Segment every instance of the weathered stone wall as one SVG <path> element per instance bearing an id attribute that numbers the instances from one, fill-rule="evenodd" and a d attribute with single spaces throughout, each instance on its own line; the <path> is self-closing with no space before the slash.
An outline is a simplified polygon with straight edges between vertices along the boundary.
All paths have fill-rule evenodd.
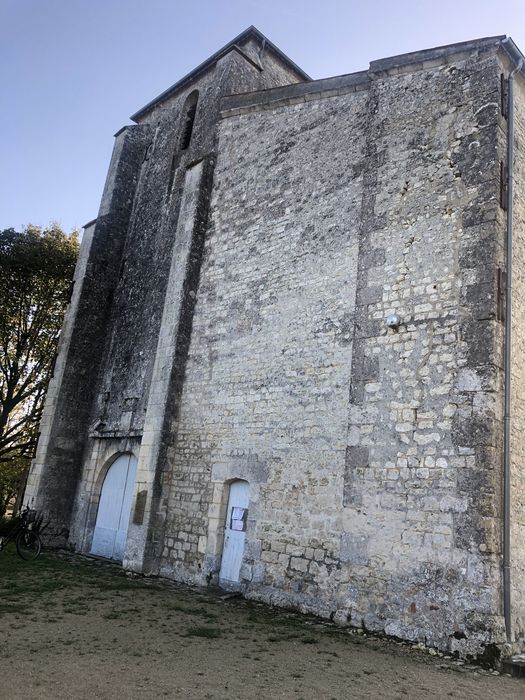
<path id="1" fill-rule="evenodd" d="M 286 72 L 280 63 L 268 58 L 263 71 L 258 69 L 237 52 L 231 52 L 185 89 L 145 117 L 143 123 L 151 129 L 148 152 L 143 161 L 133 203 L 133 211 L 119 269 L 114 271 L 118 279 L 111 308 L 110 331 L 106 340 L 105 361 L 99 380 L 98 400 L 93 419 L 99 418 L 106 423 L 102 432 L 142 431 L 148 398 L 148 391 L 156 350 L 186 169 L 195 160 L 214 154 L 220 100 L 224 95 L 279 84 L 292 79 L 291 71 Z M 181 153 L 179 146 L 185 100 L 194 89 L 200 91 L 190 147 Z M 251 53 L 256 50 L 250 45 Z"/>
<path id="2" fill-rule="evenodd" d="M 525 86 L 522 76 L 517 76 L 515 80 L 515 150 L 514 177 L 513 278 L 512 347 L 511 436 L 511 591 L 514 638 L 520 640 L 522 645 L 525 638 L 525 330 L 524 326 L 525 312 Z M 511 71 L 513 66 L 507 66 Z"/>
<path id="3" fill-rule="evenodd" d="M 257 86 L 251 82 L 247 86 L 247 90 L 272 88 L 281 85 L 287 85 L 304 81 L 304 77 L 299 73 L 290 65 L 286 63 L 267 46 L 261 46 L 260 41 L 251 38 L 247 41 L 239 46 L 252 60 L 262 68 L 259 72 L 259 78 Z M 235 90 L 235 95 L 244 92 L 243 88 Z"/>
<path id="4" fill-rule="evenodd" d="M 185 575 L 198 574 L 201 559 L 197 547 L 198 536 L 207 536 L 207 505 L 210 480 L 222 481 L 248 473 L 260 483 L 260 493 L 252 491 L 252 522 L 263 530 L 270 527 L 266 508 L 256 509 L 256 500 L 272 499 L 276 511 L 273 524 L 298 536 L 314 512 L 319 523 L 319 539 L 333 540 L 344 458 L 356 274 L 357 240 L 354 231 L 361 198 L 361 175 L 347 170 L 349 163 L 361 161 L 363 141 L 356 132 L 349 152 L 341 152 L 340 141 L 347 127 L 338 120 L 342 109 L 356 121 L 367 100 L 364 92 L 316 104 L 302 114 L 295 110 L 279 133 L 255 113 L 245 126 L 237 120 L 226 121 L 225 146 L 217 176 L 211 228 L 206 244 L 205 263 L 198 299 L 176 443 L 169 460 L 175 465 L 168 507 L 168 568 L 180 560 L 184 565 Z M 303 474 L 300 484 L 281 484 L 289 472 Z"/>
<path id="5" fill-rule="evenodd" d="M 405 638 L 424 640 L 439 647 L 473 653 L 501 637 L 499 578 L 499 436 L 501 425 L 497 363 L 496 276 L 493 247 L 499 213 L 499 158 L 496 138 L 499 98 L 499 71 L 496 59 L 479 55 L 414 73 L 380 77 L 383 67 L 378 63 L 370 92 L 367 169 L 369 186 L 363 200 L 361 246 L 382 255 L 382 266 L 361 265 L 359 285 L 365 292 L 357 311 L 344 500 L 341 580 L 338 592 L 338 607 L 349 612 L 349 621 Z M 394 310 L 405 321 L 398 333 L 386 332 L 381 319 Z"/>
<path id="6" fill-rule="evenodd" d="M 184 289 L 181 316 L 184 320 L 173 339 L 175 345 L 185 346 L 191 330 L 192 293 L 197 284 L 200 265 L 200 248 L 193 243 L 193 231 L 204 233 L 216 148 L 216 127 L 222 96 L 292 79 L 278 62 L 274 71 L 270 56 L 260 68 L 238 51 L 231 51 L 167 101 L 145 115 L 136 129 L 147 134 L 139 155 L 136 189 L 128 192 L 129 221 L 120 253 L 109 272 L 113 277 L 112 296 L 102 307 L 108 320 L 106 326 L 92 324 L 102 348 L 100 366 L 84 355 L 81 360 L 92 370 L 83 380 L 89 384 L 85 412 L 87 416 L 79 432 L 78 440 L 85 450 L 73 459 L 81 464 L 82 476 L 76 474 L 74 484 L 78 484 L 70 543 L 85 551 L 89 551 L 102 474 L 111 462 L 98 441 L 123 441 L 140 439 L 143 433 L 148 432 L 139 460 L 137 489 L 148 492 L 146 520 L 136 538 L 132 527 L 129 564 L 144 565 L 136 547 L 149 535 L 149 515 L 158 511 L 155 491 L 163 472 L 156 467 L 163 440 L 164 418 L 176 414 L 175 387 L 184 375 L 184 351 L 174 349 L 168 361 L 163 354 L 169 330 L 160 326 L 166 309 L 170 268 L 193 279 L 175 280 Z M 197 222 L 181 220 L 187 214 L 181 210 L 187 173 L 199 161 L 206 172 L 194 194 L 198 201 Z M 196 89 L 199 95 L 191 139 L 187 148 L 181 148 L 186 99 Z M 157 378 L 153 374 L 157 353 L 163 356 Z M 178 236 L 188 228 L 192 235 L 180 246 Z M 162 523 L 162 513 L 152 527 L 158 533 Z M 189 250 L 191 259 L 187 266 L 185 257 Z M 164 393 L 159 389 L 159 382 L 167 389 Z M 173 309 L 168 309 L 168 317 L 175 315 Z"/>
<path id="7" fill-rule="evenodd" d="M 499 38 L 377 61 L 366 72 L 298 84 L 300 73 L 251 37 L 141 115 L 140 124 L 119 134 L 98 220 L 86 232 L 75 289 L 42 425 L 42 437 L 27 493 L 61 525 L 72 525 L 70 544 L 89 552 L 103 477 L 117 453 L 132 452 L 138 459 L 135 499 L 141 494 L 141 512 L 132 514 L 123 566 L 193 582 L 216 582 L 219 570 L 229 483 L 242 478 L 250 485 L 250 509 L 240 585 L 249 596 L 469 655 L 503 643 L 501 575 L 501 493 L 503 328 L 501 282 L 504 269 L 505 213 L 500 204 L 500 164 L 505 158 L 507 124 L 501 113 L 500 73 L 509 69 L 498 55 Z M 525 95 L 520 81 L 517 93 L 517 141 L 513 395 L 513 598 L 516 635 L 523 637 L 525 602 L 521 581 L 525 572 L 522 426 L 523 312 Z M 193 134 L 188 149 L 179 148 L 186 99 L 194 89 L 200 90 Z M 387 329 L 385 317 L 394 312 L 402 319 L 398 329 Z"/>
<path id="8" fill-rule="evenodd" d="M 148 154 L 143 159 L 125 246 L 119 268 L 115 273 L 118 279 L 111 309 L 110 332 L 106 341 L 105 362 L 99 381 L 99 398 L 94 415 L 105 422 L 105 431 L 142 431 L 148 396 L 148 390 L 156 349 L 186 168 L 194 161 L 214 152 L 215 128 L 221 96 L 231 92 L 232 75 L 236 86 L 248 84 L 248 80 L 238 79 L 237 63 L 246 64 L 245 58 L 228 54 L 215 68 L 193 83 L 160 109 L 148 115 L 144 123 L 151 129 Z M 179 146 L 185 100 L 194 89 L 200 91 L 190 147 L 181 153 Z"/>
<path id="9" fill-rule="evenodd" d="M 243 579 L 247 594 L 445 648 L 476 654 L 484 645 L 502 640 L 500 600 L 500 358 L 501 323 L 496 319 L 496 247 L 499 211 L 499 156 L 497 138 L 500 69 L 493 50 L 402 68 L 377 61 L 367 78 L 315 94 L 312 83 L 301 97 L 296 85 L 287 104 L 283 90 L 274 92 L 281 106 L 272 106 L 270 90 L 254 107 L 229 102 L 230 116 L 222 122 L 212 212 L 180 411 L 168 457 L 172 472 L 165 486 L 166 519 L 162 573 L 201 582 L 217 573 L 221 537 L 210 537 L 208 529 L 224 501 L 220 486 L 237 477 L 250 481 L 251 506 Z M 403 320 L 398 332 L 387 330 L 383 319 L 394 310 Z"/>
<path id="10" fill-rule="evenodd" d="M 54 374 L 49 387 L 40 429 L 41 437 L 26 488 L 25 501 L 43 512 L 53 522 L 52 530 L 58 532 L 69 528 L 74 499 L 82 471 L 82 458 L 91 417 L 91 406 L 96 390 L 95 378 L 103 358 L 104 338 L 108 328 L 109 311 L 116 283 L 116 271 L 119 267 L 131 211 L 131 204 L 137 181 L 143 150 L 148 138 L 148 127 L 138 125 L 122 130 L 117 137 L 103 196 L 98 219 L 87 227 L 76 270 L 72 301 L 67 312 Z"/>

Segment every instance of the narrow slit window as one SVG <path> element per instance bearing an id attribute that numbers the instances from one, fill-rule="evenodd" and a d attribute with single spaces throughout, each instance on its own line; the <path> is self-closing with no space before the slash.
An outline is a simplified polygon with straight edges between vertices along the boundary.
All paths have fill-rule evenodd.
<path id="1" fill-rule="evenodd" d="M 149 143 L 145 150 L 144 155 L 143 162 L 148 161 L 151 155 L 153 148 L 153 142 L 152 142 L 150 143 Z"/>
<path id="2" fill-rule="evenodd" d="M 198 99 L 198 91 L 194 90 L 187 98 L 183 108 L 181 129 L 180 142 L 180 150 L 184 150 L 187 149 L 190 143 L 194 125 Z"/>

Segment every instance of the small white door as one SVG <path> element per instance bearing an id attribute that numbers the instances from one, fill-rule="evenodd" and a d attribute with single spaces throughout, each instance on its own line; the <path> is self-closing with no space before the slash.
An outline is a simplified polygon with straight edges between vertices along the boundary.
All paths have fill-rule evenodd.
<path id="1" fill-rule="evenodd" d="M 137 460 L 133 455 L 128 454 L 119 456 L 110 467 L 105 477 L 102 487 L 91 549 L 91 553 L 111 559 L 122 561 L 126 542 L 136 474 Z"/>
<path id="2" fill-rule="evenodd" d="M 224 543 L 219 579 L 221 583 L 238 583 L 240 576 L 240 570 L 243 557 L 248 513 L 249 497 L 249 482 L 239 480 L 231 483 L 226 517 Z"/>

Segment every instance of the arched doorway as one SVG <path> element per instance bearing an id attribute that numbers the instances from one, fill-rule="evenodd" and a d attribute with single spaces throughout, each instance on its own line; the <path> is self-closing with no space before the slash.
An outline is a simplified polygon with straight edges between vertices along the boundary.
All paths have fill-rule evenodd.
<path id="1" fill-rule="evenodd" d="M 120 456 L 112 463 L 105 476 L 101 491 L 96 521 L 91 548 L 91 553 L 122 562 L 126 542 L 136 474 L 137 460 L 132 454 L 125 454 Z"/>
<path id="2" fill-rule="evenodd" d="M 238 583 L 240 578 L 240 570 L 242 562 L 245 542 L 249 501 L 249 483 L 242 480 L 231 482 L 225 524 L 224 541 L 219 580 L 220 584 L 226 586 Z"/>

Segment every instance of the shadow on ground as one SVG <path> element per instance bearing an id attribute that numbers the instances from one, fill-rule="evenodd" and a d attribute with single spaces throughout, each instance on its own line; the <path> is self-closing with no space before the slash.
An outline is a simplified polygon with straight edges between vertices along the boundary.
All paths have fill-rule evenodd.
<path id="1" fill-rule="evenodd" d="M 12 699 L 149 699 L 157 698 L 234 699 L 239 700 L 289 698 L 306 700 L 459 698 L 524 700 L 525 682 L 470 667 L 389 641 L 351 633 L 319 620 L 285 612 L 230 596 L 154 580 L 126 576 L 119 567 L 105 562 L 67 555 L 46 553 L 36 562 L 24 562 L 9 548 L 0 555 L 0 616 L 3 624 L 1 697 Z"/>

